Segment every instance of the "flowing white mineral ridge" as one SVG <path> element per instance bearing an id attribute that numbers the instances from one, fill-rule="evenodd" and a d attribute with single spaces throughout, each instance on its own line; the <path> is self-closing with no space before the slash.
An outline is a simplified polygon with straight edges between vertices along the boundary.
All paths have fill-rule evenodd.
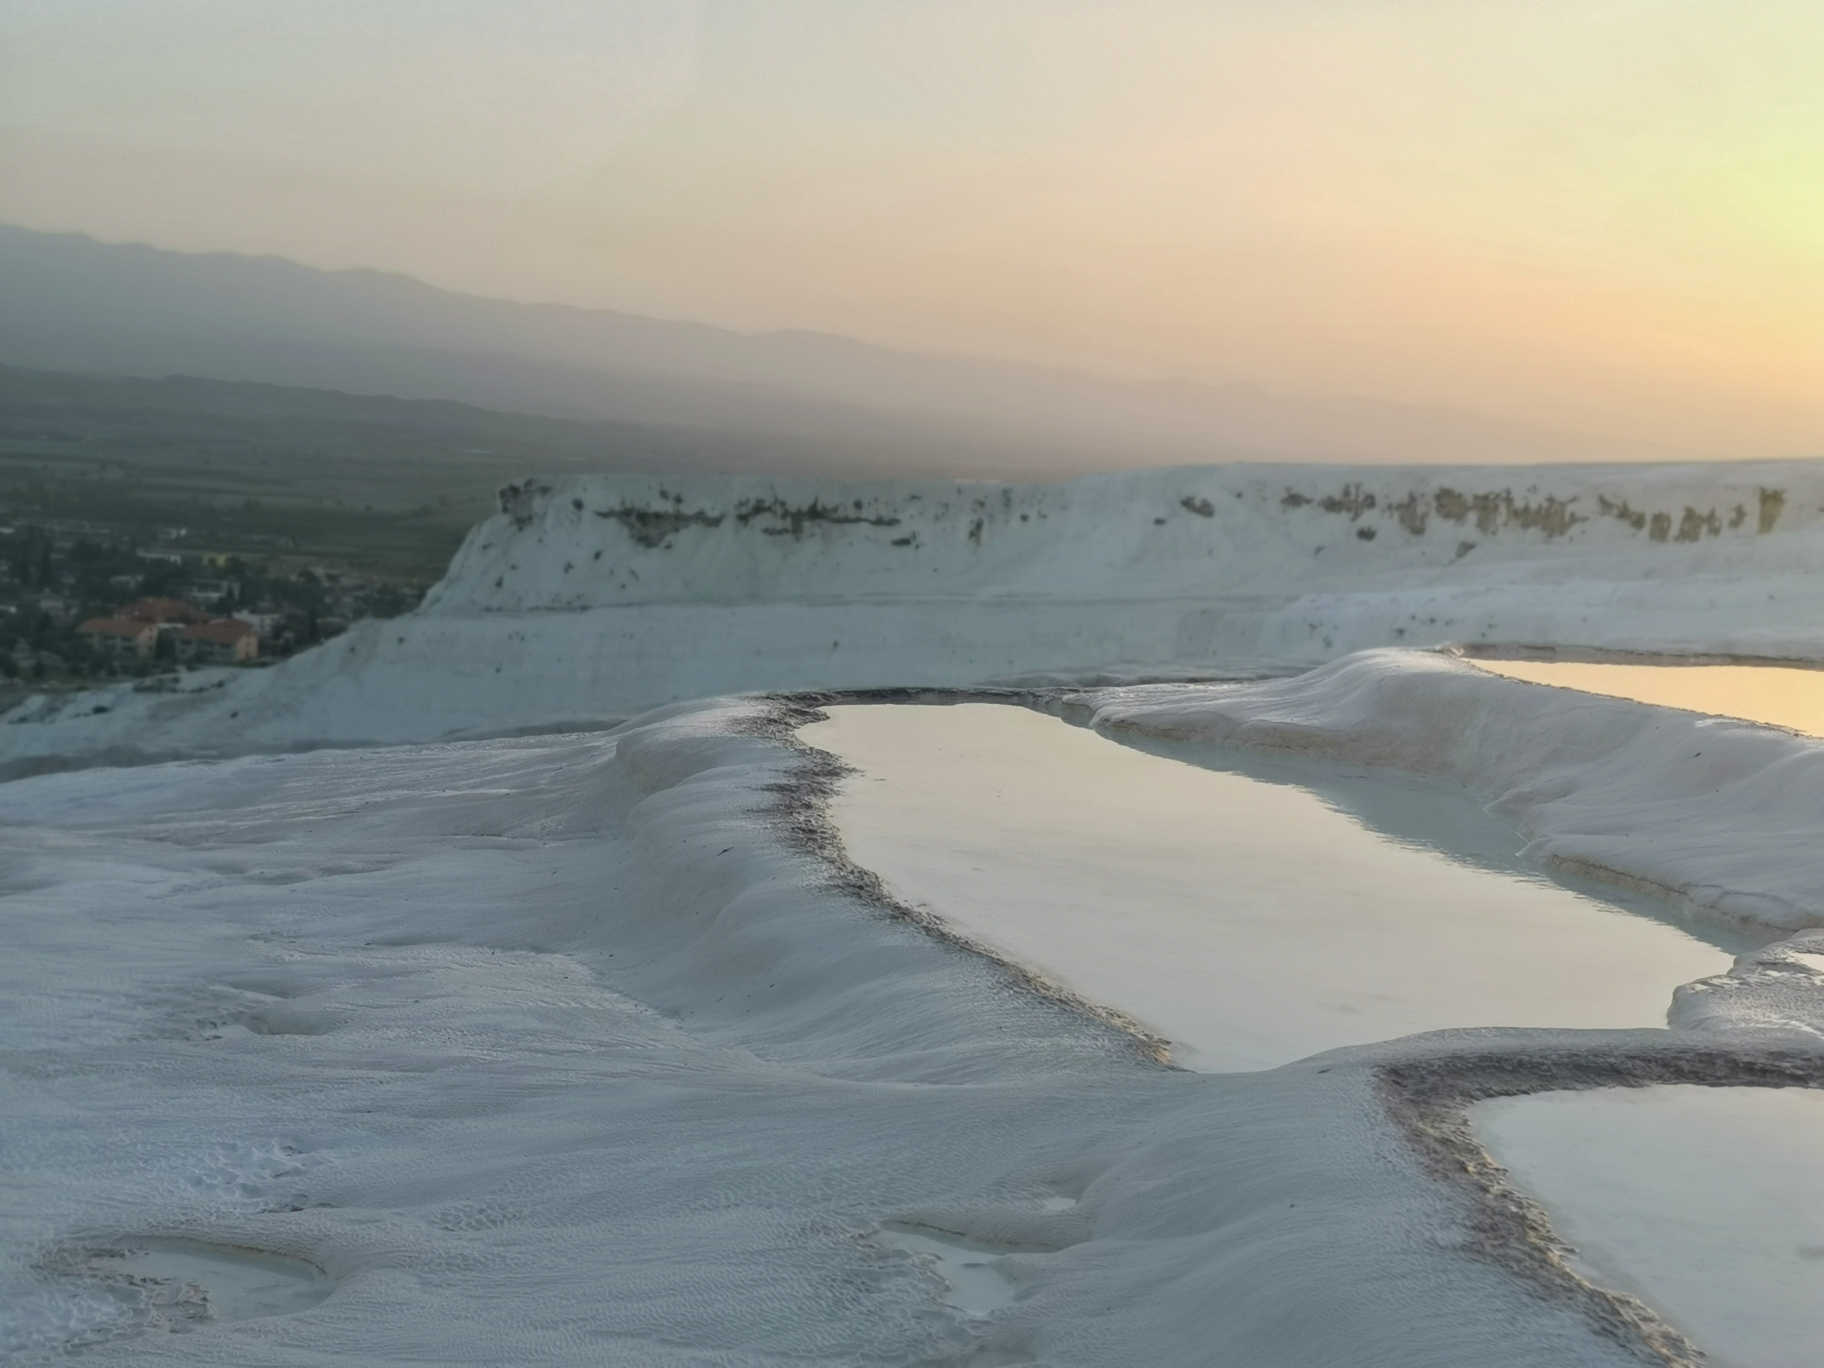
<path id="1" fill-rule="evenodd" d="M 1688 1282 L 1658 1280 L 1578 1193 L 1516 1157 L 1516 1178 L 1589 1245 L 1566 1270 L 1505 1239 L 1499 1209 L 1458 1150 L 1465 1106 L 1504 1092 L 1685 1080 L 1816 1080 L 1824 745 L 1776 728 L 1503 679 L 1444 655 L 1403 648 L 1457 640 L 1824 660 L 1824 468 L 1813 464 L 1465 471 L 1255 467 L 1146 472 L 1060 486 L 843 484 L 599 477 L 516 489 L 415 612 L 272 667 L 27 701 L 0 724 L 0 1350 L 11 1361 L 103 1364 L 1399 1364 L 1402 1368 L 1675 1363 L 1674 1332 L 1589 1285 L 1637 1292 L 1672 1325 L 1748 1365 Z M 1160 1013 L 1211 1073 L 1169 1068 L 1110 1020 L 905 917 L 841 863 L 820 803 L 846 801 L 828 765 L 792 738 L 805 716 L 745 691 L 1072 684 L 1022 700 L 1110 737 L 1199 759 L 1206 771 L 1026 715 L 1087 764 L 1165 766 L 1183 785 L 1224 786 L 1252 826 L 1328 824 L 1286 872 L 1332 898 L 1344 854 L 1415 895 L 1402 908 L 1391 887 L 1360 901 L 1377 926 L 1391 916 L 1423 951 L 1363 944 L 1366 968 L 1408 976 L 1363 1014 L 1384 1028 L 1312 1034 L 1290 1004 L 1371 991 L 1335 977 L 1353 925 L 1303 909 L 1296 949 L 1258 925 L 1250 976 L 1235 993 L 1268 989 L 1259 1007 L 1223 1006 L 1194 1033 L 1161 1005 L 1209 965 L 1174 944 L 1146 974 L 1110 954 L 1107 987 L 1078 975 L 1061 939 L 1032 953 L 1101 1007 Z M 1161 836 L 1109 893 L 1164 872 L 1213 889 Z M 1263 1052 L 1235 1071 L 1228 1024 L 1262 1030 Z M 1135 942 L 1187 928 L 1110 896 L 1137 919 Z M 1692 1204 L 1741 1230 L 1741 1206 Z"/>

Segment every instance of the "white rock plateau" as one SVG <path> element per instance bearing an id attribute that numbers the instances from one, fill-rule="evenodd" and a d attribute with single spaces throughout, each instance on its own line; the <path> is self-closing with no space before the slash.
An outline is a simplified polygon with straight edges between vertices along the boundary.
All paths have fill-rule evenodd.
<path id="1" fill-rule="evenodd" d="M 1824 658 L 1824 605 L 1812 573 L 1824 559 L 1824 461 L 1765 464 L 1517 468 L 1211 466 L 1095 476 L 1053 486 L 597 476 L 505 491 L 500 514 L 477 526 L 419 610 L 400 619 L 369 622 L 272 670 L 192 674 L 172 693 L 112 689 L 22 704 L 0 725 L 0 763 L 15 773 L 72 763 L 431 740 L 603 723 L 670 701 L 754 691 L 1188 677 L 1304 668 L 1365 647 L 1491 641 Z"/>

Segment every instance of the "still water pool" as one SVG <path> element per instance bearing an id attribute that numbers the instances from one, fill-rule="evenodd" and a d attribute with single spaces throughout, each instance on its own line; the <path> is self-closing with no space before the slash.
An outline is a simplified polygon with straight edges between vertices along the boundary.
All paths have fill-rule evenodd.
<path id="1" fill-rule="evenodd" d="M 1770 724 L 1813 736 L 1824 736 L 1824 670 L 1756 665 L 1656 665 L 1546 661 L 1507 661 L 1478 659 L 1471 662 L 1480 669 L 1509 678 L 1703 713 Z"/>
<path id="2" fill-rule="evenodd" d="M 1548 1212 L 1558 1233 L 1575 1249 L 1578 1270 L 1597 1284 L 1638 1296 L 1699 1345 L 1718 1368 L 1814 1368 L 1824 1357 L 1824 1172 L 1824 1093 L 1813 1089 L 1664 1085 L 1545 1093 L 1482 1102 L 1472 1109 L 1472 1124 L 1489 1150 Z"/>
<path id="3" fill-rule="evenodd" d="M 799 735 L 855 767 L 833 804 L 833 817 L 852 860 L 880 875 L 902 900 L 927 907 L 965 934 L 1170 1038 L 1178 1061 L 1211 1072 L 1268 1068 L 1327 1049 L 1444 1028 L 1487 1026 L 1610 1028 L 1662 1026 L 1675 987 L 1725 970 L 1748 941 L 1681 922 L 1670 910 L 1559 883 L 1513 855 L 1521 840 L 1459 789 L 1388 774 L 1348 774 L 1329 768 L 1282 773 L 1222 771 L 1135 749 L 1018 706 L 843 705 Z"/>

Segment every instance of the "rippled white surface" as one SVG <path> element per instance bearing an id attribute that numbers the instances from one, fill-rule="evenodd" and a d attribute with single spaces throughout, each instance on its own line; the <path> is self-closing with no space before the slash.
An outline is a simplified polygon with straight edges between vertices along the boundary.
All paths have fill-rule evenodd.
<path id="1" fill-rule="evenodd" d="M 1548 1093 L 1482 1102 L 1471 1111 L 1475 1128 L 1492 1153 L 1545 1208 L 1593 1281 L 1639 1296 L 1692 1338 L 1719 1368 L 1816 1368 L 1824 1338 L 1824 1095 L 1815 1090 L 1665 1085 L 1641 1088 Z"/>
<path id="2" fill-rule="evenodd" d="M 833 812 L 852 859 L 879 874 L 902 896 L 1098 1002 L 1123 1009 L 1174 1041 L 1182 1061 L 1209 1070 L 1267 1068 L 1331 1048 L 1448 1027 L 1503 1026 L 1613 1028 L 1663 1025 L 1671 993 L 1681 983 L 1727 970 L 1731 957 L 1673 925 L 1630 913 L 1547 880 L 1492 872 L 1380 836 L 1299 786 L 1266 783 L 1136 751 L 1020 707 L 970 703 L 951 707 L 847 706 L 800 732 L 805 741 L 838 754 L 861 772 L 845 782 Z"/>
<path id="3" fill-rule="evenodd" d="M 952 1208 L 987 1184 L 1008 1196 L 974 1207 L 1045 1221 L 1051 1184 L 999 1178 L 1031 1143 L 1114 1106 L 1061 1088 L 1055 1103 L 977 1085 L 1031 1062 L 1159 1087 L 1086 1024 L 987 994 L 993 977 L 920 935 L 783 885 L 772 901 L 752 893 L 757 868 L 798 868 L 744 812 L 770 800 L 751 762 L 784 749 L 735 740 L 736 780 L 655 801 L 624 777 L 611 738 L 564 738 L 79 772 L 0 785 L 0 1363 L 238 1368 L 424 1364 L 657 1365 L 937 1361 L 1002 1332 L 976 1309 L 1010 1302 L 1009 1283 L 963 1241 L 913 1252 L 864 1238 L 915 1208 Z M 704 916 L 745 892 L 744 955 L 699 948 Z M 842 970 L 843 935 L 861 938 L 873 986 Z M 877 1056 L 904 1051 L 918 1087 Z"/>
<path id="4" fill-rule="evenodd" d="M 1626 1368 L 1628 1353 L 1462 1248 L 1455 1195 L 1406 1161 L 1367 1067 L 1204 1075 L 1153 1068 L 1113 1031 L 1011 986 L 997 968 L 848 896 L 769 817 L 797 761 L 754 727 L 759 704 L 674 708 L 627 732 L 49 775 L 0 786 L 0 1362 L 42 1368 L 77 1353 L 94 1368 L 392 1368 L 520 1363 L 594 1368 L 902 1364 L 1296 1368 L 1398 1363 L 1408 1368 Z"/>

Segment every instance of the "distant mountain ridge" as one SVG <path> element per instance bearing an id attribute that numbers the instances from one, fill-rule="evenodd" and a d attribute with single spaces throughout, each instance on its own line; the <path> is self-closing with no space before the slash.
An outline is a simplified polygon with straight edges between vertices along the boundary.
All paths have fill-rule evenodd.
<path id="1" fill-rule="evenodd" d="M 442 290 L 404 276 L 369 270 L 322 271 L 274 258 L 186 254 L 0 226 L 0 364 L 36 369 L 146 376 L 184 375 L 463 403 L 554 417 L 673 427 L 846 453 L 857 474 L 899 472 L 1038 477 L 1165 464 L 1246 461 L 1518 463 L 1689 458 L 1706 454 L 1539 428 L 1459 411 L 1345 398 L 1289 398 L 1244 385 L 1211 386 L 1184 380 L 1126 383 L 1041 366 L 889 349 L 833 335 L 802 332 L 748 333 L 606 311 L 485 299 Z"/>

